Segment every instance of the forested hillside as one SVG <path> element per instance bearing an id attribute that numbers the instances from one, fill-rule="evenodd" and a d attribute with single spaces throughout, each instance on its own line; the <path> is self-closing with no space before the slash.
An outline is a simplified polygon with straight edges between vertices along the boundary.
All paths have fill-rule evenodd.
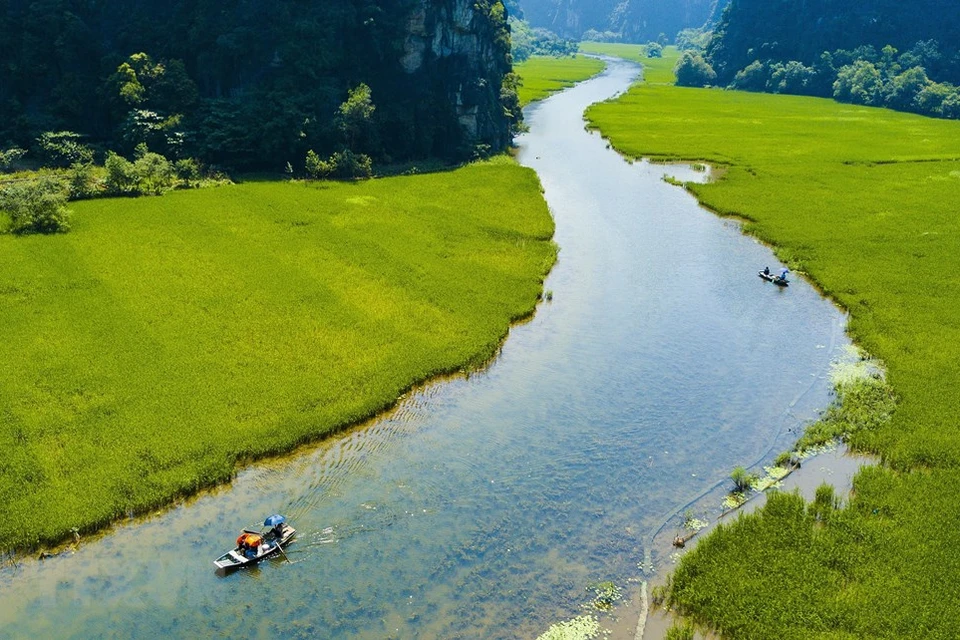
<path id="1" fill-rule="evenodd" d="M 279 169 L 288 162 L 299 163 L 308 149 L 327 153 L 343 146 L 343 127 L 334 122 L 338 107 L 361 82 L 370 87 L 375 113 L 363 130 L 350 133 L 355 150 L 388 160 L 433 156 L 460 158 L 504 148 L 508 144 L 515 97 L 501 91 L 504 77 L 510 72 L 509 41 L 504 7 L 499 0 L 241 0 L 148 2 L 144 0 L 13 0 L 0 9 L 0 145 L 36 146 L 36 139 L 43 131 L 70 130 L 84 134 L 87 142 L 128 153 L 141 141 L 169 156 L 187 155 L 223 165 Z"/>
<path id="2" fill-rule="evenodd" d="M 708 58 L 722 83 L 731 81 L 737 72 L 756 60 L 798 61 L 810 65 L 818 61 L 822 53 L 838 50 L 853 50 L 862 45 L 869 45 L 877 49 L 890 45 L 902 52 L 910 49 L 920 41 L 935 41 L 939 49 L 935 64 L 926 70 L 931 76 L 943 81 L 960 82 L 960 12 L 956 3 L 946 0 L 917 0 L 913 2 L 899 2 L 892 0 L 809 0 L 802 2 L 791 0 L 731 0 L 729 8 L 722 16 L 713 40 L 708 48 Z"/>
<path id="3" fill-rule="evenodd" d="M 596 32 L 608 39 L 618 39 L 629 42 L 644 42 L 657 39 L 662 32 L 671 40 L 681 29 L 701 27 L 709 20 L 718 3 L 723 4 L 724 0 L 519 0 L 525 17 L 533 26 L 549 28 L 564 37 L 589 39 Z"/>

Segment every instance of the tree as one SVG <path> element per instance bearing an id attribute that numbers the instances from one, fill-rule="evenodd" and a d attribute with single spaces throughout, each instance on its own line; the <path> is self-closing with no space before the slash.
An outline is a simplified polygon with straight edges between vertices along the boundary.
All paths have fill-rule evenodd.
<path id="1" fill-rule="evenodd" d="M 376 108 L 372 101 L 372 93 L 370 87 L 364 83 L 361 83 L 349 91 L 347 100 L 340 105 L 336 117 L 336 124 L 343 134 L 348 148 L 355 150 L 357 144 L 370 135 L 372 128 L 372 119 Z"/>
<path id="2" fill-rule="evenodd" d="M 764 91 L 767 86 L 770 74 L 766 65 L 758 60 L 756 60 L 738 72 L 737 72 L 731 85 L 731 88 L 747 91 Z"/>
<path id="3" fill-rule="evenodd" d="M 663 51 L 663 47 L 660 43 L 656 42 L 649 42 L 645 48 L 646 57 L 651 59 L 656 58 L 662 58 Z"/>
<path id="4" fill-rule="evenodd" d="M 47 166 L 64 168 L 76 163 L 89 163 L 93 161 L 93 150 L 82 142 L 84 136 L 78 133 L 70 131 L 49 131 L 41 134 L 37 141 Z"/>
<path id="5" fill-rule="evenodd" d="M 918 95 L 931 83 L 923 67 L 915 66 L 893 77 L 884 89 L 885 104 L 892 109 L 914 111 L 920 110 L 917 101 Z"/>
<path id="6" fill-rule="evenodd" d="M 674 71 L 677 79 L 675 83 L 679 86 L 696 87 L 702 87 L 713 83 L 716 79 L 716 74 L 710 65 L 706 62 L 701 54 L 697 52 L 685 51 L 675 66 Z"/>
<path id="7" fill-rule="evenodd" d="M 837 101 L 868 105 L 877 105 L 882 103 L 883 89 L 881 73 L 873 63 L 865 60 L 857 60 L 853 64 L 842 67 L 838 72 L 837 79 L 834 84 L 834 97 Z"/>
<path id="8" fill-rule="evenodd" d="M 770 66 L 770 78 L 768 82 L 768 88 L 771 92 L 788 94 L 801 95 L 806 93 L 808 85 L 814 81 L 816 74 L 812 67 L 808 67 L 797 61 L 790 61 L 786 64 L 776 63 Z"/>

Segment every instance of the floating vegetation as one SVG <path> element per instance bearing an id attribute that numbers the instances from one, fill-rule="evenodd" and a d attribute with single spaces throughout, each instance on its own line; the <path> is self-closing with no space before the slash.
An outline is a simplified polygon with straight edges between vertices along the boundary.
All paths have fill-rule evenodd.
<path id="1" fill-rule="evenodd" d="M 694 532 L 699 531 L 709 526 L 709 521 L 695 517 L 693 514 L 688 512 L 684 514 L 683 529 Z"/>
<path id="2" fill-rule="evenodd" d="M 589 614 L 585 614 L 567 621 L 553 624 L 545 633 L 539 636 L 537 640 L 590 640 L 598 637 L 601 633 L 599 621 L 595 615 Z"/>
<path id="3" fill-rule="evenodd" d="M 747 494 L 743 492 L 734 491 L 725 496 L 721 504 L 724 510 L 732 510 L 740 507 L 747 502 Z"/>
<path id="4" fill-rule="evenodd" d="M 756 474 L 751 474 L 743 466 L 738 466 L 731 472 L 730 477 L 734 484 L 734 492 L 745 493 L 749 491 L 757 480 Z"/>
<path id="5" fill-rule="evenodd" d="M 593 591 L 595 596 L 591 604 L 592 607 L 601 611 L 610 611 L 616 603 L 622 599 L 622 591 L 616 584 L 611 581 L 598 582 L 587 587 L 587 591 Z"/>

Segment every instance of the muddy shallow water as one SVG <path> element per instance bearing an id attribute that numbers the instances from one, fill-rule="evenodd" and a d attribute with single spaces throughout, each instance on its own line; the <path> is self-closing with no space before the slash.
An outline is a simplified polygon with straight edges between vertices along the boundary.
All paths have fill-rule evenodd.
<path id="1" fill-rule="evenodd" d="M 412 395 L 387 417 L 284 459 L 253 465 L 227 486 L 149 518 L 123 524 L 72 552 L 42 562 L 27 560 L 0 572 L 0 637 L 204 636 L 366 638 L 533 638 L 555 621 L 582 614 L 590 583 L 612 579 L 634 598 L 644 558 L 658 566 L 669 560 L 650 541 L 670 514 L 726 478 L 732 467 L 768 460 L 793 443 L 801 426 L 829 402 L 829 364 L 846 346 L 843 315 L 802 281 L 783 291 L 757 278 L 757 269 L 778 266 L 769 250 L 741 234 L 737 226 L 700 209 L 689 194 L 662 181 L 664 172 L 686 180 L 704 176 L 688 168 L 624 162 L 598 134 L 585 132 L 581 115 L 586 105 L 624 91 L 639 71 L 632 63 L 612 62 L 604 74 L 528 109 L 529 132 L 520 139 L 519 161 L 538 171 L 557 224 L 560 259 L 544 287 L 553 294 L 530 321 L 513 329 L 498 358 L 481 373 L 436 383 Z M 300 536 L 283 558 L 220 578 L 211 561 L 230 546 L 240 529 L 277 510 L 289 516 Z"/>

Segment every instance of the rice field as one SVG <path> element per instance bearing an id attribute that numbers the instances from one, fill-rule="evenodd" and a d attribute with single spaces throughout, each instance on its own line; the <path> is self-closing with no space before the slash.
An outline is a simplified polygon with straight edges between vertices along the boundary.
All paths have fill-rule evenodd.
<path id="1" fill-rule="evenodd" d="M 603 62 L 595 58 L 578 55 L 579 56 L 562 58 L 543 56 L 534 56 L 514 66 L 514 70 L 522 78 L 522 84 L 518 92 L 521 104 L 524 106 L 593 76 L 602 71 L 605 66 Z"/>
<path id="2" fill-rule="evenodd" d="M 642 63 L 644 82 L 651 84 L 660 84 L 665 83 L 672 84 L 675 80 L 673 70 L 681 53 L 673 46 L 664 47 L 661 58 L 646 58 L 644 45 L 617 43 L 580 42 L 580 52 L 585 53 L 617 57 L 636 62 Z"/>
<path id="3" fill-rule="evenodd" d="M 853 436 L 854 447 L 880 455 L 884 464 L 859 473 L 853 496 L 837 511 L 807 506 L 798 497 L 780 496 L 759 512 L 717 529 L 684 558 L 674 576 L 671 603 L 696 620 L 732 638 L 802 637 L 807 638 L 954 638 L 960 626 L 960 488 L 960 275 L 960 215 L 960 123 L 819 99 L 640 84 L 615 102 L 597 105 L 588 111 L 589 120 L 626 155 L 711 162 L 723 166 L 722 179 L 706 185 L 686 185 L 704 204 L 722 214 L 743 217 L 746 231 L 771 244 L 790 269 L 804 273 L 850 313 L 849 331 L 858 344 L 883 361 L 900 404 L 891 421 Z"/>
<path id="4" fill-rule="evenodd" d="M 532 313 L 556 254 L 552 223 L 535 174 L 504 157 L 448 172 L 351 183 L 256 182 L 136 199 L 106 199 L 73 203 L 73 231 L 58 236 L 0 237 L 0 440 L 5 444 L 0 464 L 0 548 L 23 548 L 59 541 L 73 529 L 91 531 L 129 513 L 142 512 L 204 487 L 229 480 L 240 464 L 255 458 L 284 452 L 378 413 L 418 381 L 480 364 L 494 354 L 512 322 Z"/>

